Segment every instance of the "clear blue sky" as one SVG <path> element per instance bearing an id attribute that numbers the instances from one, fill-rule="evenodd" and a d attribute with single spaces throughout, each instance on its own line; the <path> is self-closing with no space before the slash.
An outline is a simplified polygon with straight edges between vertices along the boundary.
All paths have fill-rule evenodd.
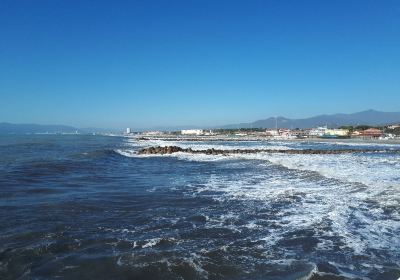
<path id="1" fill-rule="evenodd" d="M 147 127 L 161 125 L 214 125 L 251 121 L 277 115 L 292 117 L 306 117 L 323 113 L 349 113 L 371 108 L 384 111 L 400 111 L 400 1 L 396 0 L 342 0 L 323 1 L 249 0 L 143 1 L 0 0 L 0 120 L 17 123 L 66 124 L 82 127 Z"/>

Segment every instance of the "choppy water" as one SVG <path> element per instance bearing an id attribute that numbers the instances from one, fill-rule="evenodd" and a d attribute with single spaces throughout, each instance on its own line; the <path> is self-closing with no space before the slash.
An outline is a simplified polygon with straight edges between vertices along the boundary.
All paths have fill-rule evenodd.
<path id="1" fill-rule="evenodd" d="M 150 145 L 176 145 L 196 149 L 213 148 L 261 148 L 292 149 L 319 148 L 399 149 L 400 145 L 294 142 L 140 142 L 124 137 L 39 135 L 35 136 L 0 136 L 0 279 L 290 279 L 399 279 L 400 273 L 400 153 L 377 153 L 334 155 L 305 155 L 263 154 L 224 156 L 191 155 L 180 153 L 168 156 L 135 156 L 135 150 Z"/>

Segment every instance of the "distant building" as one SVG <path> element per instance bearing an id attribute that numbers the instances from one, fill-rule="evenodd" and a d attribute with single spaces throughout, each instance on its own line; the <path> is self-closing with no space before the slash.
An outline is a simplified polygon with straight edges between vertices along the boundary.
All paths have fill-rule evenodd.
<path id="1" fill-rule="evenodd" d="M 298 129 L 294 130 L 291 130 L 290 134 L 293 136 L 297 137 L 298 138 L 303 138 L 309 135 L 309 130 L 303 129 Z"/>
<path id="2" fill-rule="evenodd" d="M 363 131 L 361 131 L 360 136 L 365 137 L 378 138 L 383 136 L 383 132 L 379 129 L 374 128 L 370 128 Z"/>
<path id="3" fill-rule="evenodd" d="M 327 126 L 323 126 L 325 127 L 320 127 L 314 128 L 308 131 L 308 135 L 312 137 L 319 137 L 323 136 L 328 129 Z"/>
<path id="4" fill-rule="evenodd" d="M 212 135 L 216 135 L 216 133 L 212 130 L 208 130 L 210 131 L 204 131 L 204 133 L 202 134 L 210 136 Z"/>
<path id="5" fill-rule="evenodd" d="M 393 129 L 400 128 L 400 124 L 394 124 L 387 127 L 389 129 Z"/>
<path id="6" fill-rule="evenodd" d="M 131 133 L 131 129 L 130 128 L 126 128 L 126 134 L 130 134 Z"/>
<path id="7" fill-rule="evenodd" d="M 292 139 L 297 138 L 297 135 L 293 133 L 293 131 L 289 129 L 285 128 L 281 128 L 279 129 L 268 129 L 265 131 L 265 135 L 273 138 L 274 139 Z"/>
<path id="8" fill-rule="evenodd" d="M 279 134 L 279 133 L 278 129 L 267 129 L 265 132 L 267 136 L 278 136 Z"/>
<path id="9" fill-rule="evenodd" d="M 352 137 L 358 137 L 362 136 L 362 132 L 358 131 L 357 129 L 355 132 L 354 130 L 351 134 Z"/>
<path id="10" fill-rule="evenodd" d="M 181 134 L 184 135 L 203 135 L 204 133 L 205 132 L 201 129 L 190 129 L 186 130 L 181 130 Z"/>
<path id="11" fill-rule="evenodd" d="M 298 137 L 292 133 L 292 130 L 283 128 L 278 130 L 279 136 L 275 136 L 274 138 L 287 139 L 294 139 Z"/>
<path id="12" fill-rule="evenodd" d="M 327 137 L 345 137 L 349 136 L 349 130 L 347 129 L 326 129 L 324 135 L 322 136 Z"/>

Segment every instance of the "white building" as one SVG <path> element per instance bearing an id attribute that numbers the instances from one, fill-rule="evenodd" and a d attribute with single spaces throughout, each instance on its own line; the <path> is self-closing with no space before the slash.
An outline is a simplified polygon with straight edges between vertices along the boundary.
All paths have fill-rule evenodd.
<path id="1" fill-rule="evenodd" d="M 208 130 L 210 131 L 204 131 L 203 134 L 209 136 L 216 135 L 216 132 L 215 134 L 213 130 Z"/>
<path id="2" fill-rule="evenodd" d="M 388 129 L 395 129 L 400 127 L 400 124 L 396 124 L 388 126 Z"/>
<path id="3" fill-rule="evenodd" d="M 130 134 L 131 133 L 131 129 L 130 128 L 126 128 L 126 134 Z"/>
<path id="4" fill-rule="evenodd" d="M 309 136 L 321 137 L 321 136 L 325 135 L 326 131 L 328 130 L 327 126 L 323 126 L 325 127 L 320 127 L 314 128 L 309 131 Z"/>
<path id="5" fill-rule="evenodd" d="M 266 129 L 266 130 L 265 132 L 267 136 L 278 136 L 279 134 L 279 133 L 278 129 Z"/>
<path id="6" fill-rule="evenodd" d="M 349 130 L 345 129 L 327 129 L 324 134 L 324 136 L 331 136 L 344 137 L 349 135 Z"/>
<path id="7" fill-rule="evenodd" d="M 291 133 L 293 132 L 289 129 L 282 128 L 280 129 L 267 129 L 265 133 L 268 136 L 274 138 L 272 139 L 286 140 L 293 139 L 297 138 L 297 136 Z"/>
<path id="8" fill-rule="evenodd" d="M 203 135 L 204 133 L 205 132 L 201 129 L 190 129 L 186 130 L 181 130 L 181 134 L 184 135 Z"/>

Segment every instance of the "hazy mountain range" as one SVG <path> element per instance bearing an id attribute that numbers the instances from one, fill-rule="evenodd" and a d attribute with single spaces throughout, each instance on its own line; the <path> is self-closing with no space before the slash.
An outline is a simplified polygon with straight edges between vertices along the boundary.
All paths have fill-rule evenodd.
<path id="1" fill-rule="evenodd" d="M 384 125 L 396 123 L 400 123 L 400 112 L 382 112 L 374 110 L 369 110 L 350 114 L 343 114 L 321 115 L 308 118 L 298 119 L 291 119 L 279 116 L 280 117 L 273 117 L 249 123 L 244 123 L 225 125 L 217 128 L 275 128 L 276 125 L 281 128 L 307 128 L 328 125 L 328 127 L 336 127 L 344 125 Z M 0 134 L 16 134 L 39 133 L 74 133 L 76 132 L 83 133 L 123 132 L 121 129 L 84 128 L 79 128 L 63 125 L 50 125 L 28 124 L 15 124 L 3 122 L 4 123 L 0 123 Z M 189 128 L 196 128 L 196 126 L 178 126 L 174 127 L 170 127 L 156 128 L 159 130 L 177 130 Z M 214 128 L 218 127 L 210 127 Z"/>
<path id="2" fill-rule="evenodd" d="M 329 127 L 336 127 L 344 125 L 383 125 L 395 123 L 400 123 L 400 112 L 382 112 L 374 110 L 367 110 L 365 111 L 349 114 L 320 115 L 308 118 L 298 119 L 291 119 L 279 116 L 280 117 L 272 117 L 250 123 L 233 124 L 224 126 L 221 128 L 275 128 L 276 124 L 280 128 L 308 128 L 326 125 Z"/>

